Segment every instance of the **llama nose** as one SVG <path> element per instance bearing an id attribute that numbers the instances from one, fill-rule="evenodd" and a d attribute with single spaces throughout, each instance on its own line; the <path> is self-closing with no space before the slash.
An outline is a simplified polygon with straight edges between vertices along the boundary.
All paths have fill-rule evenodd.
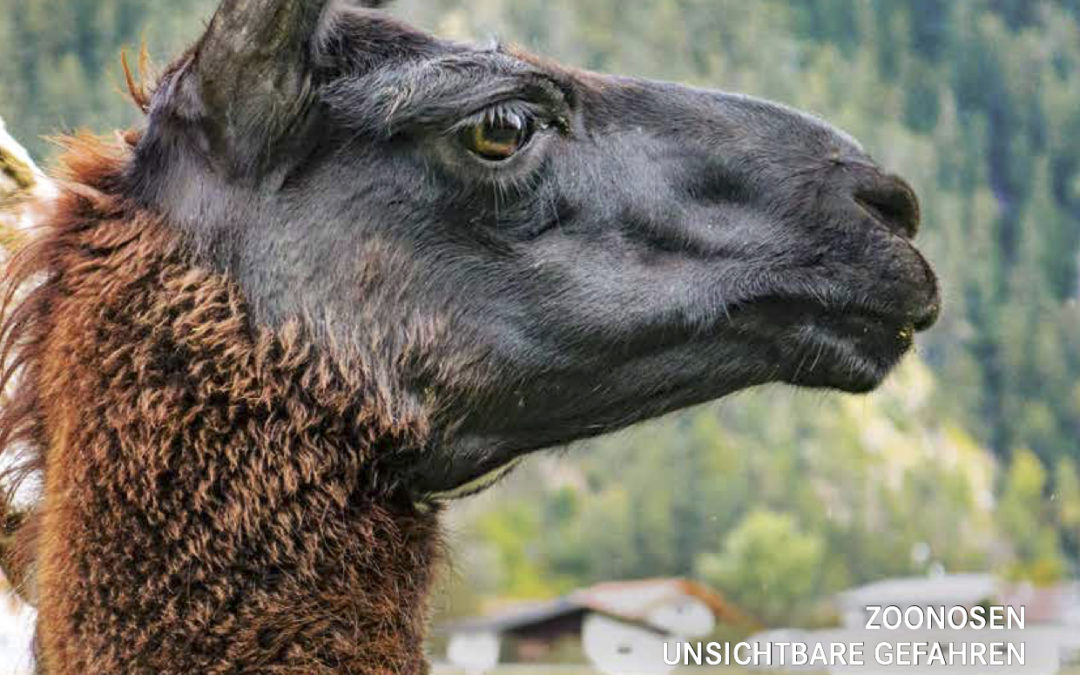
<path id="1" fill-rule="evenodd" d="M 910 239 L 916 236 L 921 220 L 919 201 L 914 191 L 908 183 L 898 176 L 876 173 L 866 178 L 855 187 L 853 196 L 855 201 L 872 216 L 896 234 Z"/>

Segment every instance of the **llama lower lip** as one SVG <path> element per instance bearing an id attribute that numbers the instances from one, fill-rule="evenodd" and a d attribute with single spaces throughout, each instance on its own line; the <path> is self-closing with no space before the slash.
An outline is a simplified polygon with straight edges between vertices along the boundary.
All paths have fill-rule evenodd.
<path id="1" fill-rule="evenodd" d="M 832 388 L 854 393 L 865 393 L 877 387 L 913 346 L 916 329 L 910 321 L 897 320 L 871 313 L 849 312 L 841 314 L 826 313 L 817 316 L 797 329 L 798 344 L 787 380 L 793 385 Z"/>

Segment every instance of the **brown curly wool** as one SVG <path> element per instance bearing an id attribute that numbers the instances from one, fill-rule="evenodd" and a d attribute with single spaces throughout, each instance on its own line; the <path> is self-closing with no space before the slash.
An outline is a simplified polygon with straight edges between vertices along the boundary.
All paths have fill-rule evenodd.
<path id="1" fill-rule="evenodd" d="M 275 332 L 251 326 L 242 296 L 230 281 L 193 262 L 178 235 L 154 216 L 115 196 L 129 150 L 81 137 L 69 140 L 67 184 L 55 217 L 13 263 L 7 278 L 9 290 L 36 279 L 41 283 L 15 303 L 5 322 L 5 362 L 20 372 L 17 393 L 2 415 L 0 443 L 29 455 L 23 470 L 44 472 L 44 498 L 12 555 L 35 560 L 39 592 L 38 667 L 45 673 L 418 673 L 427 670 L 422 656 L 425 599 L 439 547 L 436 514 L 420 510 L 403 494 L 376 479 L 385 449 L 411 445 L 425 432 L 423 420 L 397 417 L 366 390 L 362 367 L 316 346 L 295 322 Z"/>

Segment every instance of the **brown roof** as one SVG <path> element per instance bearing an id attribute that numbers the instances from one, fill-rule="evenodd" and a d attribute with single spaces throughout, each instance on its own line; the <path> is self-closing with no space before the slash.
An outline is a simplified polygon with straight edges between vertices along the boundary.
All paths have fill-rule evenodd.
<path id="1" fill-rule="evenodd" d="M 588 611 L 604 614 L 614 618 L 648 627 L 646 618 L 650 611 L 658 605 L 689 596 L 700 600 L 712 611 L 718 622 L 743 626 L 753 630 L 761 625 L 737 608 L 719 593 L 698 582 L 682 578 L 659 578 L 631 581 L 605 582 L 576 591 L 552 601 L 519 605 L 488 616 L 454 622 L 445 627 L 452 631 L 481 631 L 512 632 L 536 623 L 550 621 L 558 616 Z"/>
<path id="2" fill-rule="evenodd" d="M 657 605 L 672 600 L 689 596 L 702 601 L 713 613 L 719 622 L 753 627 L 758 624 L 718 592 L 698 582 L 683 578 L 658 578 L 644 580 L 609 582 L 601 583 L 578 591 L 568 596 L 595 611 L 640 622 Z"/>

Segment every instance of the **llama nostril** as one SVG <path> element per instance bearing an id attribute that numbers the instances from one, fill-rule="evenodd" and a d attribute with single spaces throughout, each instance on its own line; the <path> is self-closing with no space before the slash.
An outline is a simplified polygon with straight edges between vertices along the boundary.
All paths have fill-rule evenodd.
<path id="1" fill-rule="evenodd" d="M 885 176 L 878 179 L 871 184 L 863 185 L 857 188 L 854 193 L 854 200 L 875 218 L 898 235 L 911 239 L 917 234 L 921 219 L 919 202 L 913 189 L 901 178 L 894 176 Z"/>

